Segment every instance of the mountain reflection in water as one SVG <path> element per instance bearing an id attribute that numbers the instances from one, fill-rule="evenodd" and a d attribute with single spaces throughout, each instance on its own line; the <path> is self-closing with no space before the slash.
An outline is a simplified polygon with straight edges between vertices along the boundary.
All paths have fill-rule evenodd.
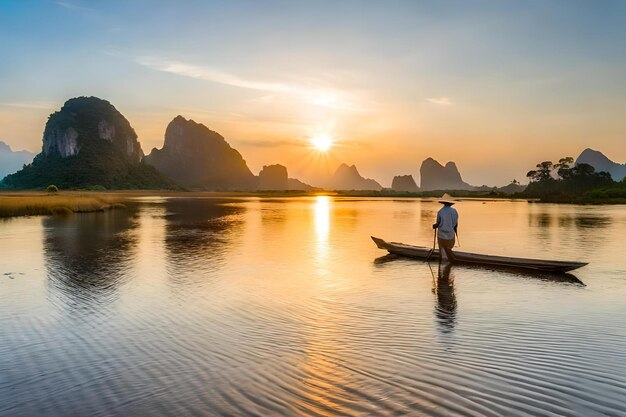
<path id="1" fill-rule="evenodd" d="M 44 256 L 50 291 L 52 299 L 59 298 L 60 305 L 78 307 L 86 303 L 109 303 L 118 296 L 118 287 L 129 278 L 129 269 L 137 244 L 137 212 L 132 208 L 128 210 L 114 210 L 101 213 L 85 213 L 75 216 L 47 217 L 41 218 L 44 234 Z"/>
<path id="2" fill-rule="evenodd" d="M 525 202 L 459 202 L 462 250 L 489 254 L 590 261 L 574 275 L 555 276 L 458 265 L 445 266 L 386 255 L 372 244 L 370 235 L 429 247 L 433 241 L 432 223 L 439 204 L 416 199 L 352 198 L 319 196 L 286 198 L 140 198 L 125 210 L 58 217 L 16 218 L 0 224 L 0 416 L 118 416 L 309 415 L 313 416 L 488 415 L 626 415 L 626 323 L 623 238 L 626 234 L 626 210 L 618 207 L 529 204 Z"/>
<path id="3" fill-rule="evenodd" d="M 240 235 L 242 224 L 241 217 L 245 209 L 227 200 L 199 199 L 195 200 L 176 198 L 169 199 L 164 203 L 165 235 L 164 241 L 167 261 L 167 268 L 171 279 L 181 283 L 193 276 L 195 271 L 208 269 L 218 269 L 223 263 L 229 247 Z"/>

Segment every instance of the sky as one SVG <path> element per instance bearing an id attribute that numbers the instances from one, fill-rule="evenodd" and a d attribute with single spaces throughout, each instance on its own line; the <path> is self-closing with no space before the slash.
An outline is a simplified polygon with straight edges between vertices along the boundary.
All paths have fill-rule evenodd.
<path id="1" fill-rule="evenodd" d="M 456 161 L 465 181 L 475 185 L 504 185 L 515 179 L 525 182 L 525 173 L 538 162 L 577 155 L 587 146 L 601 151 L 617 162 L 626 161 L 626 1 L 415 1 L 335 1 L 145 1 L 141 0 L 63 1 L 0 0 L 0 138 L 16 150 L 40 151 L 46 118 L 71 97 L 92 95 L 108 100 L 132 123 L 145 153 L 162 145 L 166 125 L 178 114 L 204 124 L 223 135 L 243 156 L 254 173 L 272 163 L 287 165 L 290 176 L 309 182 L 342 163 L 356 164 L 361 174 L 389 187 L 394 175 L 412 174 L 419 183 L 419 165 L 428 156 L 441 162 Z M 310 140 L 322 136 L 333 138 L 333 146 L 325 153 L 311 148 Z"/>

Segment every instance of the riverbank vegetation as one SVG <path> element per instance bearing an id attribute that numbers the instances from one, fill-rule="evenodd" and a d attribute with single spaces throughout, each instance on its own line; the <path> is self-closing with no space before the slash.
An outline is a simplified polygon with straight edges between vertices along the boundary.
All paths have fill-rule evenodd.
<path id="1" fill-rule="evenodd" d="M 125 207 L 123 196 L 116 195 L 83 194 L 77 193 L 6 193 L 0 194 L 0 217 L 28 216 L 39 215 L 63 215 L 75 213 L 103 211 Z"/>
<path id="2" fill-rule="evenodd" d="M 439 198 L 445 193 L 449 194 L 457 198 L 487 198 L 491 199 L 496 198 L 509 199 L 514 198 L 512 194 L 499 191 L 495 189 L 490 191 L 482 190 L 434 190 L 414 192 L 398 191 L 390 189 L 383 189 L 379 191 L 371 190 L 344 190 L 334 191 L 335 195 L 350 197 L 388 197 L 411 198 Z"/>
<path id="3" fill-rule="evenodd" d="M 544 202 L 596 204 L 626 203 L 626 178 L 619 181 L 614 181 L 608 172 L 596 172 L 593 166 L 586 164 L 575 164 L 572 157 L 564 157 L 554 164 L 550 161 L 545 161 L 536 165 L 536 169 L 530 171 L 526 174 L 530 181 L 524 192 L 516 196 L 526 198 L 538 198 Z"/>

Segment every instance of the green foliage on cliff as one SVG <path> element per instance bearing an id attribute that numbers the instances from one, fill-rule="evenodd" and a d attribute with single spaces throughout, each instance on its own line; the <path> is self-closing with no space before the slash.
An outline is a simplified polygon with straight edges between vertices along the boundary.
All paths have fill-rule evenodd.
<path id="1" fill-rule="evenodd" d="M 15 189 L 42 189 L 53 183 L 62 189 L 103 187 L 109 189 L 175 188 L 171 182 L 165 179 L 155 168 L 141 162 L 142 153 L 136 134 L 125 117 L 120 113 L 107 101 L 92 97 L 79 97 L 67 101 L 61 110 L 50 115 L 44 131 L 44 151 L 35 157 L 32 163 L 15 173 L 7 176 L 0 185 L 4 188 Z M 67 133 L 70 128 L 75 131 L 78 152 L 69 157 L 59 153 L 59 148 L 67 150 L 68 144 Z"/>
<path id="2" fill-rule="evenodd" d="M 134 163 L 120 157 L 109 143 L 104 142 L 82 149 L 78 155 L 65 158 L 54 156 L 45 157 L 41 154 L 36 157 L 32 164 L 28 165 L 19 171 L 6 177 L 3 182 L 4 188 L 17 189 L 30 189 L 43 188 L 52 183 L 63 189 L 82 188 L 92 188 L 96 186 L 101 186 L 107 189 L 132 189 L 173 188 L 172 184 L 161 176 L 154 167 L 141 163 Z"/>

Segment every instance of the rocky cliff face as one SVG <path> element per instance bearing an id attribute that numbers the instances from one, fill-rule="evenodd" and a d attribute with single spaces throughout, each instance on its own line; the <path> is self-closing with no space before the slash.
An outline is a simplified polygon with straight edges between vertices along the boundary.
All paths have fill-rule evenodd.
<path id="1" fill-rule="evenodd" d="M 587 147 L 579 156 L 576 160 L 576 164 L 585 163 L 594 167 L 597 172 L 603 171 L 610 173 L 614 181 L 621 181 L 626 175 L 626 164 L 620 164 L 611 160 L 602 153 Z"/>
<path id="2" fill-rule="evenodd" d="M 455 163 L 450 161 L 444 166 L 432 158 L 428 158 L 423 161 L 420 168 L 421 186 L 421 190 L 470 190 L 474 188 L 463 181 L 460 173 L 457 168 Z"/>
<path id="3" fill-rule="evenodd" d="M 258 190 L 287 190 L 289 187 L 288 175 L 287 168 L 281 165 L 277 164 L 263 167 L 259 174 L 258 185 Z"/>
<path id="4" fill-rule="evenodd" d="M 239 152 L 231 147 L 222 136 L 203 125 L 186 119 L 182 116 L 178 116 L 171 121 L 166 130 L 163 149 L 153 149 L 149 155 L 144 158 L 145 162 L 153 166 L 164 175 L 177 183 L 187 187 L 208 190 L 250 190 L 256 188 L 256 179 L 247 166 L 245 161 Z"/>
<path id="5" fill-rule="evenodd" d="M 78 142 L 78 133 L 74 128 L 70 127 L 64 129 L 57 127 L 52 127 L 44 134 L 43 149 L 43 154 L 47 156 L 57 155 L 64 158 L 78 154 L 79 149 Z"/>
<path id="6" fill-rule="evenodd" d="M 108 101 L 93 97 L 79 97 L 68 100 L 59 111 L 52 114 L 49 118 L 44 131 L 42 152 L 44 156 L 58 156 L 65 158 L 79 154 L 82 148 L 102 145 L 97 142 L 106 142 L 118 151 L 119 156 L 123 156 L 134 162 L 139 162 L 143 156 L 143 153 L 134 130 L 126 118 L 112 105 Z"/>
<path id="7" fill-rule="evenodd" d="M 393 177 L 392 185 L 391 189 L 395 191 L 406 192 L 418 192 L 419 188 L 411 175 L 402 175 Z"/>
<path id="8" fill-rule="evenodd" d="M 2 141 L 0 141 L 0 181 L 7 175 L 17 171 L 22 168 L 24 164 L 30 164 L 36 154 L 26 151 L 13 151 L 9 145 Z"/>
<path id="9" fill-rule="evenodd" d="M 314 188 L 294 178 L 289 178 L 287 168 L 279 164 L 264 166 L 260 172 L 258 178 L 258 184 L 257 189 L 261 191 L 280 190 L 278 191 L 299 190 L 311 190 Z"/>
<path id="10" fill-rule="evenodd" d="M 79 97 L 68 100 L 61 109 L 50 116 L 44 130 L 41 153 L 35 157 L 32 163 L 21 170 L 5 178 L 3 185 L 12 188 L 38 188 L 53 184 L 63 188 L 98 186 L 109 188 L 167 188 L 172 186 L 155 169 L 140 162 L 143 154 L 135 132 L 126 118 L 110 102 L 94 97 Z"/>
<path id="11" fill-rule="evenodd" d="M 382 186 L 374 180 L 362 177 L 359 173 L 355 165 L 349 166 L 344 163 L 339 166 L 329 181 L 328 188 L 336 190 L 374 190 L 378 191 L 382 189 Z"/>

